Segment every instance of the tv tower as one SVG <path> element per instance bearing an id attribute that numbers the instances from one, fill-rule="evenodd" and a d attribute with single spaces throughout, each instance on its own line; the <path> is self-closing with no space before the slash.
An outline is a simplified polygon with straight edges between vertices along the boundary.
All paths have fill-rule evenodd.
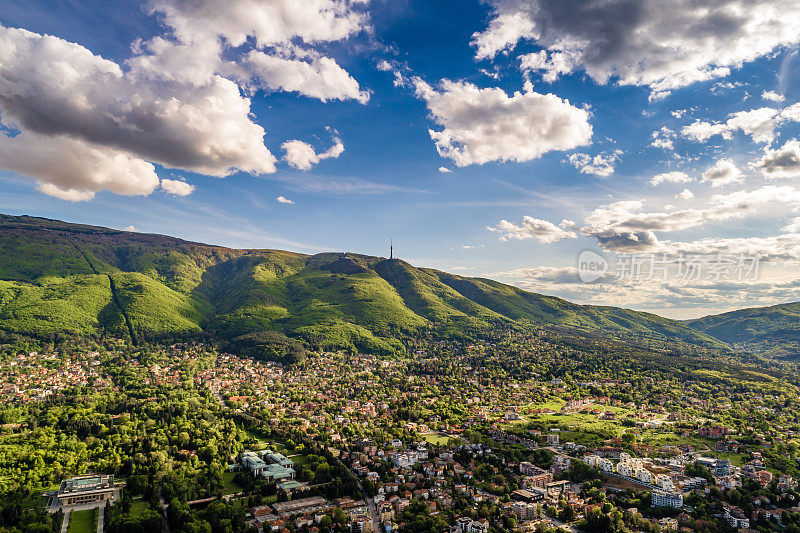
<path id="1" fill-rule="evenodd" d="M 393 243 L 391 239 L 390 240 L 390 259 L 393 259 Z"/>

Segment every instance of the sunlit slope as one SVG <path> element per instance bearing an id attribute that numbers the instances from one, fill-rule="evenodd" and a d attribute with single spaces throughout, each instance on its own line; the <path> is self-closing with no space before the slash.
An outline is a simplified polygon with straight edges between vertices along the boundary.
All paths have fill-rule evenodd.
<path id="1" fill-rule="evenodd" d="M 745 309 L 688 321 L 688 325 L 733 345 L 750 350 L 783 357 L 800 357 L 800 303 L 790 303 L 775 306 Z"/>
<path id="2" fill-rule="evenodd" d="M 184 241 L 176 238 L 128 232 L 31 217 L 0 216 L 0 244 L 4 251 L 0 264 L 0 328 L 37 335 L 49 335 L 59 331 L 81 334 L 111 332 L 142 340 L 205 334 L 217 339 L 257 338 L 261 332 L 278 332 L 269 339 L 293 337 L 315 347 L 362 349 L 388 353 L 402 350 L 401 339 L 427 332 L 466 337 L 498 323 L 564 326 L 627 339 L 657 339 L 720 347 L 721 342 L 680 322 L 624 309 L 577 305 L 558 298 L 528 292 L 492 280 L 462 277 L 431 269 L 417 268 L 401 260 L 340 253 L 309 255 L 277 250 L 238 250 Z"/>

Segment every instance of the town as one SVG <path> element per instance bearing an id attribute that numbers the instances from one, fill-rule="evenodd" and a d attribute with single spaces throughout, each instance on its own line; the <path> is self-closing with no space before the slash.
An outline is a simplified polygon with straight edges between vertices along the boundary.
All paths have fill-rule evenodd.
<path id="1" fill-rule="evenodd" d="M 645 363 L 591 354 L 603 370 L 588 369 L 586 352 L 543 333 L 507 333 L 476 343 L 414 342 L 411 358 L 387 358 L 343 352 L 311 354 L 307 361 L 290 366 L 223 353 L 201 343 L 177 344 L 133 352 L 121 345 L 85 346 L 67 352 L 33 351 L 6 358 L 0 366 L 4 406 L 0 450 L 0 491 L 39 487 L 38 504 L 48 516 L 72 520 L 87 512 L 108 531 L 127 531 L 122 524 L 145 523 L 178 531 L 223 508 L 240 531 L 448 531 L 452 532 L 553 531 L 787 529 L 798 525 L 798 434 L 797 385 L 768 369 L 751 366 L 726 374 L 726 366 L 671 369 L 652 360 L 646 373 L 630 367 Z M 86 418 L 81 459 L 37 467 L 37 477 L 12 474 L 23 465 L 27 447 L 42 449 L 29 413 L 44 413 L 84 394 L 105 398 L 110 408 Z M 194 405 L 211 438 L 178 426 L 145 444 L 118 445 L 140 459 L 98 460 L 91 447 L 153 423 L 152 399 L 178 394 L 184 411 Z M 59 458 L 59 444 L 48 443 L 46 452 Z"/>

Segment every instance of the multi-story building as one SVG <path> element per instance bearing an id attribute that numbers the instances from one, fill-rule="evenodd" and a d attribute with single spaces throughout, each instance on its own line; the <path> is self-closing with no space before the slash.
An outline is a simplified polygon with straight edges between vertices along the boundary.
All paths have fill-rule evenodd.
<path id="1" fill-rule="evenodd" d="M 86 475 L 63 480 L 57 492 L 44 494 L 51 497 L 49 507 L 57 509 L 63 506 L 67 506 L 105 502 L 117 498 L 119 488 L 115 484 L 113 475 Z"/>
<path id="2" fill-rule="evenodd" d="M 749 520 L 741 509 L 737 507 L 726 507 L 724 515 L 725 518 L 732 527 L 739 529 L 739 528 L 748 529 L 750 524 Z"/>
<path id="3" fill-rule="evenodd" d="M 652 492 L 652 506 L 661 507 L 666 507 L 681 508 L 683 505 L 683 495 L 678 492 L 667 492 L 660 490 L 656 490 Z"/>

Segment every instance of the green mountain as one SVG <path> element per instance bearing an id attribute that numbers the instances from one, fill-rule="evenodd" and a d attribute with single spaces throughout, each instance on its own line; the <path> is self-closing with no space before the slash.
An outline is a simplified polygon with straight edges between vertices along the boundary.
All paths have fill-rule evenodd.
<path id="1" fill-rule="evenodd" d="M 403 351 L 402 338 L 421 334 L 467 337 L 495 324 L 527 324 L 564 327 L 642 343 L 677 342 L 706 347 L 726 347 L 724 343 L 681 322 L 621 308 L 577 305 L 558 298 L 532 293 L 488 279 L 463 277 L 431 269 L 415 267 L 403 261 L 348 253 L 302 254 L 277 250 L 238 250 L 185 241 L 176 238 L 114 230 L 26 216 L 0 216 L 0 330 L 39 336 L 109 333 L 131 336 L 135 341 L 205 335 L 230 342 L 243 351 L 265 351 L 280 356 L 304 346 L 359 349 L 382 353 Z"/>
<path id="2" fill-rule="evenodd" d="M 778 357 L 797 357 L 800 353 L 800 302 L 767 307 L 746 309 L 708 316 L 698 319 L 687 321 L 686 324 L 734 346 L 750 351 L 755 351 Z"/>

